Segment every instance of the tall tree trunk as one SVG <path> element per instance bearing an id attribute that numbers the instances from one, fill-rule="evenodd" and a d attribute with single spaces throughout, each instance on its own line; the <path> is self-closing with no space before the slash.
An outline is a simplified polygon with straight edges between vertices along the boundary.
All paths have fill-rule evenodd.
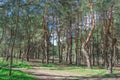
<path id="1" fill-rule="evenodd" d="M 29 25 L 30 27 L 30 18 L 28 16 L 27 21 L 27 28 L 28 26 L 27 33 L 27 47 L 26 56 L 26 60 L 29 61 L 30 53 L 30 46 L 31 48 L 30 44 L 31 40 L 30 42 L 31 39 Z"/>
<path id="2" fill-rule="evenodd" d="M 52 63 L 54 63 L 54 53 L 55 55 L 54 50 L 55 52 L 54 45 L 55 45 L 54 42 L 54 32 L 53 35 L 53 47 L 52 52 L 53 50 L 52 55 Z"/>
<path id="3" fill-rule="evenodd" d="M 61 49 L 60 38 L 60 29 L 59 31 L 57 27 L 57 31 L 58 43 L 58 49 L 59 59 L 59 63 L 63 62 L 62 61 Z"/>
<path id="4" fill-rule="evenodd" d="M 44 48 L 45 56 L 45 60 L 46 64 L 50 63 L 48 61 L 49 57 L 48 56 L 48 33 L 46 20 L 46 18 L 45 14 L 43 18 L 44 22 L 43 20 L 44 33 Z"/>
<path id="5" fill-rule="evenodd" d="M 72 11 L 71 11 L 69 24 L 70 24 L 69 30 L 70 34 L 69 32 L 70 37 L 69 35 L 70 39 L 69 37 L 70 40 L 69 41 L 69 64 L 72 64 L 72 45 L 73 47 L 72 42 L 72 35 L 73 37 L 72 32 Z"/>
<path id="6" fill-rule="evenodd" d="M 10 37 L 11 41 L 11 46 L 10 59 L 9 70 L 9 74 L 7 75 L 11 76 L 12 75 L 12 71 L 13 59 L 13 55 L 15 43 L 18 29 L 19 25 L 18 27 L 19 17 L 19 10 L 20 0 L 18 0 L 18 5 L 16 19 L 16 23 L 15 30 L 13 30 L 12 25 L 11 23 L 11 34 L 10 32 L 11 36 L 11 39 Z"/>
<path id="7" fill-rule="evenodd" d="M 51 30 L 53 31 L 52 35 L 53 33 L 52 39 L 53 37 L 53 43 L 52 41 L 53 45 L 52 48 L 53 46 L 52 51 L 52 63 L 54 63 L 54 37 L 55 39 L 54 34 L 55 34 L 53 28 L 54 30 L 55 25 L 54 24 L 54 12 L 52 12 L 52 26 Z M 53 7 L 52 5 L 52 9 L 53 11 Z"/>
<path id="8" fill-rule="evenodd" d="M 112 37 L 112 38 L 111 42 L 112 40 L 111 47 L 110 58 L 110 62 L 109 67 L 111 75 L 113 72 L 113 59 L 114 47 L 116 43 L 116 39 L 115 41 L 116 38 L 114 38 L 114 32 L 113 19 L 113 13 L 112 15 L 113 9 L 113 5 L 115 4 L 112 4 L 111 8 L 110 6 L 110 18 L 108 27 L 110 27 L 112 31 L 110 37 Z"/>
<path id="9" fill-rule="evenodd" d="M 27 51 L 26 56 L 26 60 L 29 61 L 30 51 L 30 35 L 28 33 L 28 38 L 29 36 L 27 43 Z"/>
<path id="10" fill-rule="evenodd" d="M 9 76 L 13 75 L 12 74 L 12 70 L 13 58 L 13 51 L 15 43 L 15 38 L 12 40 L 11 41 L 11 49 L 10 54 L 10 58 L 9 71 Z M 13 32 L 11 28 L 11 39 L 13 38 Z"/>
<path id="11" fill-rule="evenodd" d="M 94 12 L 93 9 L 93 4 L 91 0 L 88 0 L 89 7 L 91 12 L 92 20 L 92 27 L 89 33 L 85 43 L 82 45 L 82 51 L 86 58 L 86 60 L 88 68 L 91 68 L 90 57 L 86 49 L 86 47 L 87 47 L 89 42 L 94 30 L 95 26 Z"/>

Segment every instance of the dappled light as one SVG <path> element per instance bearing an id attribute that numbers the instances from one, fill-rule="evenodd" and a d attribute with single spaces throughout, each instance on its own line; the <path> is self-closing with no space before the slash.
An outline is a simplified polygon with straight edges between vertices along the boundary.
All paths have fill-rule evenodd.
<path id="1" fill-rule="evenodd" d="M 120 78 L 120 20 L 120 0 L 0 0 L 0 80 L 119 80 Z"/>

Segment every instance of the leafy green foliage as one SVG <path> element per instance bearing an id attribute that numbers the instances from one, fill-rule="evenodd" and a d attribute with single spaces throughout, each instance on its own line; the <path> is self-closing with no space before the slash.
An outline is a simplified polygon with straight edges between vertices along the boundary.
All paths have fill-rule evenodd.
<path id="1" fill-rule="evenodd" d="M 89 29 L 91 26 L 91 20 L 90 9 L 88 0 L 24 0 L 26 3 L 18 2 L 23 0 L 20 0 L 11 0 L 9 3 L 8 0 L 7 0 L 5 4 L 0 4 L 4 7 L 1 7 L 1 14 L 2 12 L 6 15 L 0 14 L 0 35 L 1 41 L 0 39 L 1 44 L 0 49 L 0 56 L 5 57 L 7 53 L 9 55 L 11 53 L 10 51 L 12 47 L 12 42 L 16 41 L 15 42 L 13 54 L 14 53 L 17 58 L 21 50 L 22 56 L 19 57 L 23 57 L 25 52 L 30 54 L 25 55 L 25 57 L 32 56 L 38 53 L 40 57 L 46 56 L 45 51 L 49 52 L 48 55 L 49 57 L 53 56 L 58 58 L 59 56 L 59 52 L 58 52 L 60 48 L 57 46 L 59 45 L 55 46 L 53 44 L 49 43 L 50 41 L 52 30 L 48 29 L 51 27 L 53 28 L 53 32 L 56 34 L 56 27 L 62 31 L 58 32 L 60 33 L 60 46 L 65 45 L 65 48 L 67 48 L 66 45 L 69 47 L 67 39 L 71 33 L 75 36 L 74 34 L 77 30 L 73 28 L 79 27 L 77 28 L 80 30 L 77 36 L 78 37 L 77 42 L 73 40 L 72 45 L 72 50 L 73 48 L 72 54 L 76 56 L 75 51 L 76 46 L 75 43 L 79 44 L 78 45 L 78 53 L 81 51 L 79 50 L 84 42 L 87 38 L 90 29 L 83 30 L 82 29 L 81 27 L 86 28 L 88 25 Z M 96 18 L 102 18 L 98 21 L 95 19 L 95 23 L 96 27 L 94 31 L 91 39 L 89 42 L 90 43 L 88 47 L 90 48 L 93 44 L 91 43 L 94 42 L 95 47 L 94 45 L 93 47 L 94 49 L 93 53 L 89 53 L 92 55 L 95 54 L 95 59 L 97 59 L 96 55 L 97 55 L 102 59 L 103 58 L 104 58 L 101 53 L 101 51 L 96 50 L 101 48 L 101 43 L 100 43 L 103 37 L 101 37 L 105 34 L 101 32 L 103 26 L 107 26 L 103 17 L 103 12 L 108 11 L 106 15 L 107 15 L 108 18 L 110 16 L 108 12 L 109 12 L 111 5 L 116 1 L 115 7 L 113 11 L 114 24 L 117 37 L 119 37 L 120 28 L 119 27 L 120 15 L 119 17 L 120 11 L 119 12 L 120 5 L 120 1 L 118 0 L 91 0 L 93 4 L 93 8 L 94 16 Z M 15 61 L 13 63 L 13 67 L 18 67 L 29 68 L 30 66 L 29 64 L 25 62 Z M 45 65 L 47 64 L 40 64 L 43 66 L 51 69 L 66 70 L 69 68 L 62 68 L 57 65 L 51 64 Z M 82 68 L 82 69 L 75 68 L 74 66 L 71 66 L 70 70 L 72 71 L 72 67 L 74 68 L 73 71 L 86 73 L 87 72 L 92 73 L 92 71 L 89 70 L 87 71 Z M 8 67 L 10 61 L 4 61 L 0 60 L 0 66 Z M 49 40 L 48 41 L 48 50 L 49 51 L 45 50 L 45 39 Z M 66 53 L 69 53 L 68 49 L 64 49 L 62 56 L 66 55 Z M 97 70 L 93 72 L 94 74 L 100 72 Z M 102 71 L 102 69 L 100 74 L 103 74 L 107 71 Z M 86 64 L 84 60 L 86 60 L 81 58 L 81 62 L 83 60 L 83 63 Z M 7 11 L 8 12 L 11 12 L 12 15 L 8 15 Z M 47 19 L 45 20 L 43 19 L 43 15 Z M 45 33 L 49 37 L 45 38 Z M 57 39 L 58 35 L 56 35 L 56 40 L 57 42 Z M 82 40 L 80 33 L 82 33 Z M 63 63 L 65 59 L 63 57 Z M 19 11 L 21 13 L 18 15 Z M 73 63 L 76 59 L 75 57 Z M 92 39 L 93 37 L 95 39 L 93 40 Z M 98 54 L 100 53 L 100 57 Z M 83 53 L 80 57 L 82 57 Z M 92 62 L 92 58 L 91 56 L 91 60 Z M 64 41 L 61 40 L 65 39 L 64 40 Z M 109 22 L 108 20 L 107 23 Z M 72 26 L 69 25 L 71 24 Z M 44 28 L 46 27 L 47 29 Z M 62 49 L 61 52 L 62 54 Z"/>

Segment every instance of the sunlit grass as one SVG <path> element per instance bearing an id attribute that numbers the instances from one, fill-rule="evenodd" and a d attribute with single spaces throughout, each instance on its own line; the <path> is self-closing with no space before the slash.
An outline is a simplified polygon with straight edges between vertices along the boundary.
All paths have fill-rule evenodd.
<path id="1" fill-rule="evenodd" d="M 13 68 L 31 68 L 31 65 L 27 62 L 23 61 L 23 62 L 18 60 L 14 60 L 13 63 Z M 3 62 L 3 58 L 0 58 L 0 66 L 3 67 L 8 67 L 9 65 L 9 61 L 5 61 L 5 59 Z"/>
<path id="2" fill-rule="evenodd" d="M 9 61 L 6 61 L 2 59 L 4 58 L 0 58 L 0 80 L 35 80 L 33 77 L 24 72 L 17 70 L 12 70 L 12 76 L 8 76 L 9 71 L 8 66 L 9 68 Z M 30 64 L 29 63 L 24 61 L 24 62 L 16 60 L 14 60 L 13 64 L 13 68 L 31 68 Z M 6 68 L 3 68 L 4 67 Z"/>
<path id="3" fill-rule="evenodd" d="M 101 76 L 105 76 L 108 72 L 108 70 L 104 69 L 98 69 L 95 67 L 92 69 L 87 69 L 87 67 L 85 66 L 79 66 L 81 67 L 73 65 L 67 65 L 69 66 L 65 65 L 60 65 L 51 63 L 47 64 L 40 63 L 40 66 L 47 70 L 56 70 L 64 72 L 66 72 L 70 73 L 68 72 L 73 73 L 79 74 L 85 76 L 95 76 L 93 75 Z M 113 74 L 119 73 L 118 72 L 118 71 L 113 70 Z"/>
<path id="4" fill-rule="evenodd" d="M 9 70 L 5 68 L 0 68 L 0 80 L 36 80 L 30 75 L 28 75 L 28 74 L 18 70 L 13 70 L 12 72 L 12 76 L 8 76 Z"/>

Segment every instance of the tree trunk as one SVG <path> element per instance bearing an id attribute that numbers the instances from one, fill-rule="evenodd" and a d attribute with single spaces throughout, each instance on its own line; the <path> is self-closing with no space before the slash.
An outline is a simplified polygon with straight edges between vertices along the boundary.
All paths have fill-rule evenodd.
<path id="1" fill-rule="evenodd" d="M 84 48 L 83 46 L 81 50 L 82 51 L 86 58 L 87 66 L 90 70 L 91 69 L 91 65 L 90 58 L 88 53 Z"/>
<path id="2" fill-rule="evenodd" d="M 47 65 L 49 62 L 48 58 L 49 60 L 48 53 L 48 32 L 47 27 L 46 16 L 44 14 L 43 20 L 44 20 L 43 24 L 44 30 L 44 47 L 45 57 L 45 61 Z"/>
<path id="3" fill-rule="evenodd" d="M 86 49 L 86 47 L 87 47 L 89 42 L 94 30 L 95 26 L 94 12 L 93 9 L 93 4 L 91 0 L 88 0 L 88 3 L 90 8 L 92 19 L 92 27 L 85 42 L 82 46 L 82 51 L 86 58 L 88 68 L 92 68 L 91 65 L 90 61 L 90 57 Z"/>

